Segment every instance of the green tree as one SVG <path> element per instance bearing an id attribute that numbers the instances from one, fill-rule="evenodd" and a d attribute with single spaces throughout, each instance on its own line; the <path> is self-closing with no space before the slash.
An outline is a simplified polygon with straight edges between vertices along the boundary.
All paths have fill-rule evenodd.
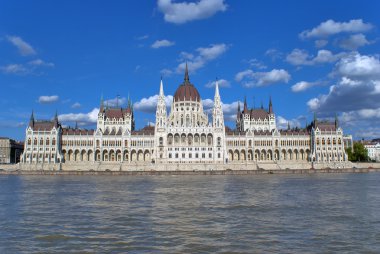
<path id="1" fill-rule="evenodd" d="M 352 152 L 351 148 L 347 148 L 346 150 L 348 157 L 349 160 L 352 161 L 356 162 L 357 161 L 362 162 L 369 161 L 370 159 L 368 155 L 368 151 L 364 146 L 363 144 L 359 142 L 355 142 L 353 146 L 353 150 Z"/>

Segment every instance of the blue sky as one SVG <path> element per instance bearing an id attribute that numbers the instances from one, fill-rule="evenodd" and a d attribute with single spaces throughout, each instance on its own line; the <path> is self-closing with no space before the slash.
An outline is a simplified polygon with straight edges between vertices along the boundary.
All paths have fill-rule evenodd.
<path id="1" fill-rule="evenodd" d="M 0 1 L 0 126 L 0 136 L 8 136 L 17 139 L 23 139 L 26 125 L 33 109 L 38 119 L 51 119 L 57 109 L 62 124 L 74 126 L 76 121 L 84 128 L 93 128 L 102 93 L 109 105 L 114 105 L 116 96 L 120 96 L 119 103 L 125 105 L 128 94 L 134 103 L 137 128 L 141 127 L 154 120 L 154 109 L 161 75 L 163 77 L 165 93 L 169 104 L 176 89 L 183 79 L 183 68 L 185 61 L 189 64 L 190 78 L 200 92 L 206 110 L 211 107 L 214 93 L 213 83 L 218 77 L 225 116 L 228 125 L 232 127 L 238 101 L 243 101 L 246 95 L 249 107 L 259 107 L 262 101 L 266 107 L 271 95 L 279 127 L 285 127 L 289 121 L 292 126 L 305 126 L 305 121 L 311 121 L 315 111 L 320 118 L 331 118 L 337 113 L 346 134 L 353 134 L 355 139 L 380 137 L 380 108 L 379 15 L 380 3 L 376 1 L 237 1 L 220 0 L 182 1 L 160 0 L 156 1 L 38 1 Z"/>

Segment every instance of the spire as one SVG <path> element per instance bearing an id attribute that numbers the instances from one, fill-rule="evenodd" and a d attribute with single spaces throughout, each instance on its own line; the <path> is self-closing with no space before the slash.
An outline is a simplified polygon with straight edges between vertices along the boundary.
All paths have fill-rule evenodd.
<path id="1" fill-rule="evenodd" d="M 240 107 L 240 101 L 238 102 L 237 115 L 237 119 L 240 119 L 241 110 Z"/>
<path id="2" fill-rule="evenodd" d="M 75 129 L 78 129 L 78 121 L 76 121 L 75 124 Z"/>
<path id="3" fill-rule="evenodd" d="M 261 109 L 265 108 L 263 106 L 263 101 L 261 101 Z"/>
<path id="4" fill-rule="evenodd" d="M 164 96 L 163 85 L 163 81 L 161 76 L 160 87 L 159 96 Z"/>
<path id="5" fill-rule="evenodd" d="M 29 126 L 32 127 L 34 126 L 34 110 L 32 110 L 31 117 L 30 116 Z"/>
<path id="6" fill-rule="evenodd" d="M 270 95 L 269 104 L 269 113 L 272 114 L 273 114 L 273 109 L 271 96 Z"/>
<path id="7" fill-rule="evenodd" d="M 313 122 L 314 128 L 316 127 L 317 123 L 316 111 L 315 113 L 314 111 L 314 118 Z"/>
<path id="8" fill-rule="evenodd" d="M 336 112 L 335 115 L 335 128 L 337 129 L 339 126 L 339 122 L 338 117 Z"/>
<path id="9" fill-rule="evenodd" d="M 287 127 L 289 131 L 290 129 L 290 124 L 288 120 L 288 124 Z"/>
<path id="10" fill-rule="evenodd" d="M 215 85 L 215 97 L 219 97 L 220 95 L 219 94 L 219 90 L 218 81 L 216 78 Z"/>
<path id="11" fill-rule="evenodd" d="M 188 65 L 186 61 L 185 71 L 184 80 L 184 82 L 185 84 L 190 82 L 189 79 L 188 69 Z"/>
<path id="12" fill-rule="evenodd" d="M 244 104 L 244 110 L 243 108 L 244 113 L 248 113 L 248 109 L 247 104 L 246 97 L 245 95 Z"/>
<path id="13" fill-rule="evenodd" d="M 102 112 L 104 108 L 103 94 L 102 92 L 100 102 L 100 112 Z"/>
<path id="14" fill-rule="evenodd" d="M 54 124 L 57 129 L 58 126 L 58 116 L 57 111 L 56 109 L 54 120 Z"/>

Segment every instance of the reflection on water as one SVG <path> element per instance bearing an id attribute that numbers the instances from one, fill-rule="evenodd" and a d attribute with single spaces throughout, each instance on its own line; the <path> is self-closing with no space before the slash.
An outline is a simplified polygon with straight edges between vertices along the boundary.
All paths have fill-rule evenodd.
<path id="1" fill-rule="evenodd" d="M 282 175 L 216 176 L 0 176 L 0 253 L 19 253 L 42 252 L 55 253 L 85 252 L 138 253 L 142 252 L 167 253 L 209 252 L 229 253 L 278 252 L 284 253 L 367 252 L 380 253 L 380 173 L 365 174 Z"/>

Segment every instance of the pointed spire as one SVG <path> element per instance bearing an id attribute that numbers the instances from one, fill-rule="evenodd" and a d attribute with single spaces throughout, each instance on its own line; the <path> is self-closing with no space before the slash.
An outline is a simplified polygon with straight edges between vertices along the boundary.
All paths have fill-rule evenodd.
<path id="1" fill-rule="evenodd" d="M 245 95 L 244 104 L 244 110 L 243 108 L 244 113 L 248 113 L 248 109 L 247 104 L 246 97 Z"/>
<path id="2" fill-rule="evenodd" d="M 317 123 L 316 111 L 315 113 L 314 111 L 314 118 L 313 122 L 314 128 L 316 127 Z"/>
<path id="3" fill-rule="evenodd" d="M 273 114 L 273 110 L 272 99 L 270 95 L 269 104 L 269 113 L 272 114 Z"/>
<path id="4" fill-rule="evenodd" d="M 54 118 L 54 124 L 57 129 L 58 126 L 58 115 L 57 110 L 56 110 Z"/>
<path id="5" fill-rule="evenodd" d="M 104 108 L 104 102 L 103 97 L 103 93 L 101 94 L 100 105 L 100 112 L 102 112 Z"/>
<path id="6" fill-rule="evenodd" d="M 163 83 L 162 77 L 161 76 L 160 87 L 159 96 L 164 96 Z"/>
<path id="7" fill-rule="evenodd" d="M 336 112 L 335 115 L 335 128 L 337 129 L 339 126 L 339 122 L 338 117 Z"/>
<path id="8" fill-rule="evenodd" d="M 190 82 L 189 79 L 188 69 L 188 65 L 186 61 L 185 71 L 184 80 L 184 82 L 185 84 Z"/>
<path id="9" fill-rule="evenodd" d="M 261 109 L 265 108 L 263 106 L 263 101 L 261 101 Z"/>
<path id="10" fill-rule="evenodd" d="M 75 129 L 78 129 L 78 121 L 76 121 L 75 124 Z"/>
<path id="11" fill-rule="evenodd" d="M 219 92 L 219 88 L 218 81 L 216 78 L 215 85 L 215 97 L 220 97 Z"/>
<path id="12" fill-rule="evenodd" d="M 240 107 L 240 101 L 238 102 L 237 115 L 237 119 L 240 119 L 241 110 Z"/>
<path id="13" fill-rule="evenodd" d="M 34 110 L 32 110 L 31 117 L 30 116 L 29 126 L 32 127 L 34 126 Z"/>
<path id="14" fill-rule="evenodd" d="M 290 129 L 290 124 L 288 120 L 288 124 L 287 127 L 289 131 Z"/>

